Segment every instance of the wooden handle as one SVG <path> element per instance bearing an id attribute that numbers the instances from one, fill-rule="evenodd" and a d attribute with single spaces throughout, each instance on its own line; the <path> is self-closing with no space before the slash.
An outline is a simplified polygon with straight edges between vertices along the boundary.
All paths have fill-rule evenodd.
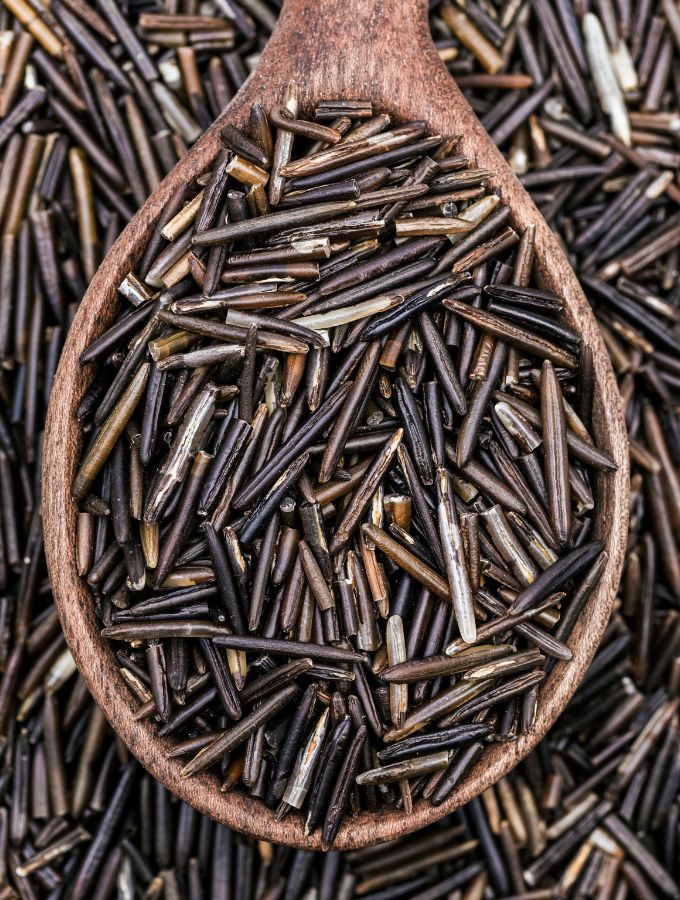
<path id="1" fill-rule="evenodd" d="M 429 29 L 427 0 L 286 0 L 275 32 L 267 48 L 267 56 L 272 58 L 298 82 L 303 108 L 308 108 L 316 98 L 370 99 L 391 107 L 400 91 L 400 85 L 408 88 L 412 73 L 418 71 L 424 61 L 432 62 L 432 54 L 436 55 Z"/>
<path id="2" fill-rule="evenodd" d="M 397 810 L 363 813 L 343 824 L 334 849 L 349 849 L 400 837 L 440 818 L 479 794 L 503 776 L 539 742 L 574 693 L 603 635 L 616 594 L 625 550 L 628 524 L 628 456 L 627 435 L 616 381 L 594 315 L 556 239 L 467 104 L 437 54 L 427 26 L 427 0 L 286 0 L 282 16 L 257 68 L 226 111 L 225 119 L 243 125 L 250 105 L 260 101 L 267 109 L 281 100 L 283 85 L 292 78 L 298 81 L 303 107 L 309 109 L 315 99 L 368 99 L 398 120 L 424 118 L 435 133 L 462 134 L 462 151 L 477 165 L 497 171 L 490 184 L 511 207 L 516 227 L 536 226 L 537 283 L 563 296 L 567 323 L 580 331 L 583 344 L 593 351 L 596 379 L 594 430 L 598 443 L 620 464 L 617 473 L 597 476 L 594 536 L 604 539 L 609 559 L 600 583 L 591 596 L 568 642 L 575 656 L 569 664 L 557 664 L 541 688 L 539 710 L 534 731 L 509 744 L 494 744 L 443 805 L 436 809 L 421 800 L 409 818 Z M 305 837 L 300 815 L 279 822 L 263 804 L 237 792 L 222 794 L 217 776 L 206 773 L 191 779 L 180 778 L 181 763 L 164 756 L 172 742 L 160 738 L 151 722 L 134 720 L 134 702 L 122 678 L 110 643 L 102 639 L 89 588 L 75 573 L 76 507 L 71 498 L 71 485 L 82 440 L 75 413 L 95 367 L 81 368 L 78 355 L 112 322 L 118 307 L 117 288 L 125 275 L 134 269 L 165 203 L 175 189 L 209 167 L 219 148 L 219 123 L 213 125 L 170 173 L 121 234 L 87 290 L 69 333 L 55 379 L 46 425 L 43 473 L 43 514 L 48 567 L 65 637 L 91 692 L 118 734 L 152 775 L 188 803 L 226 825 L 261 839 L 319 850 L 319 834 Z"/>
<path id="3" fill-rule="evenodd" d="M 430 33 L 428 18 L 429 0 L 285 0 L 280 18 L 251 82 L 254 90 L 268 93 L 267 82 L 273 78 L 278 85 L 291 78 L 297 82 L 302 110 L 309 111 L 317 98 L 340 99 L 371 99 L 380 109 L 398 109 L 409 94 L 418 96 L 429 83 L 445 83 L 449 97 L 454 94 L 456 103 L 465 101 L 439 58 Z M 427 109 L 419 104 L 420 115 L 427 118 Z"/>

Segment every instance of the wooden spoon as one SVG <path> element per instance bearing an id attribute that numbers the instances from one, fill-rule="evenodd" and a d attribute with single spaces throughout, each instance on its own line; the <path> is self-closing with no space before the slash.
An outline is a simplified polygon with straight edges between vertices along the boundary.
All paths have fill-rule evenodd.
<path id="1" fill-rule="evenodd" d="M 298 82 L 302 111 L 311 109 L 316 99 L 368 99 L 398 120 L 424 119 L 433 133 L 463 134 L 462 149 L 473 165 L 497 171 L 490 184 L 511 207 L 516 227 L 536 226 L 536 275 L 539 285 L 564 297 L 567 323 L 578 330 L 593 354 L 596 376 L 593 420 L 597 442 L 618 462 L 618 472 L 597 478 L 595 534 L 605 541 L 609 560 L 601 580 L 580 617 L 569 642 L 574 660 L 556 666 L 541 687 L 535 729 L 514 742 L 494 744 L 440 808 L 419 801 L 410 817 L 397 810 L 348 817 L 337 838 L 335 849 L 349 849 L 396 838 L 425 826 L 472 799 L 510 771 L 543 737 L 576 689 L 604 632 L 619 582 L 628 524 L 628 459 L 627 436 L 617 386 L 596 321 L 559 244 L 469 107 L 436 52 L 428 28 L 428 0 L 286 0 L 281 17 L 256 69 L 220 119 L 180 161 L 123 231 L 92 281 L 70 330 L 53 387 L 45 434 L 43 505 L 46 552 L 52 585 L 65 636 L 82 675 L 115 730 L 152 775 L 183 800 L 227 826 L 257 838 L 312 849 L 320 849 L 320 832 L 306 838 L 299 814 L 278 822 L 262 803 L 237 792 L 221 793 L 219 779 L 211 773 L 185 780 L 180 777 L 181 761 L 165 758 L 171 742 L 158 736 L 152 723 L 134 720 L 135 703 L 122 678 L 109 642 L 101 638 L 89 589 L 76 572 L 76 506 L 70 495 L 82 435 L 74 413 L 93 376 L 93 367 L 81 368 L 79 354 L 111 324 L 118 307 L 117 286 L 133 270 L 160 213 L 176 188 L 209 168 L 220 147 L 218 129 L 226 121 L 244 125 L 250 106 L 258 101 L 267 109 L 281 102 L 282 88 L 291 78 Z"/>

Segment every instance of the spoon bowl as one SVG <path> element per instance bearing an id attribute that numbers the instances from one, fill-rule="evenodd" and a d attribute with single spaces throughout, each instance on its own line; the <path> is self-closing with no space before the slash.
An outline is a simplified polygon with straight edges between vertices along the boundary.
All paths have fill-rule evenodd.
<path id="1" fill-rule="evenodd" d="M 121 676 L 110 643 L 102 637 L 89 588 L 76 572 L 76 505 L 70 492 L 80 451 L 81 434 L 75 411 L 94 374 L 94 366 L 81 367 L 79 356 L 112 322 L 118 309 L 117 287 L 138 261 L 162 209 L 177 188 L 208 169 L 220 149 L 219 131 L 227 122 L 245 126 L 250 106 L 260 102 L 267 110 L 280 103 L 284 85 L 293 78 L 298 83 L 301 111 L 308 111 L 316 98 L 371 99 L 376 110 L 389 113 L 395 120 L 424 119 L 432 133 L 462 134 L 461 149 L 474 165 L 496 171 L 489 183 L 510 207 L 516 228 L 536 227 L 536 283 L 564 298 L 566 323 L 580 332 L 583 347 L 592 351 L 595 374 L 593 429 L 597 444 L 618 463 L 618 471 L 596 477 L 596 511 L 593 536 L 603 539 L 608 558 L 601 580 L 590 597 L 568 641 L 574 659 L 556 665 L 541 685 L 535 728 L 514 742 L 493 744 L 444 803 L 436 808 L 420 800 L 409 817 L 398 810 L 348 817 L 335 840 L 334 849 L 346 850 L 397 838 L 433 822 L 475 797 L 510 771 L 544 736 L 577 688 L 602 637 L 616 594 L 624 555 L 628 518 L 628 451 L 626 429 L 614 375 L 593 314 L 560 245 L 470 108 L 437 54 L 428 28 L 428 0 L 286 0 L 278 23 L 258 66 L 221 117 L 177 164 L 123 231 L 90 284 L 72 324 L 56 376 L 46 423 L 43 477 L 43 509 L 46 552 L 51 582 L 64 633 L 79 670 L 115 731 L 152 775 L 184 801 L 223 824 L 261 839 L 308 849 L 320 849 L 320 833 L 305 836 L 301 814 L 280 821 L 261 802 L 237 792 L 221 793 L 219 778 L 208 773 L 189 779 L 181 778 L 181 760 L 165 758 L 172 741 L 159 737 L 151 721 L 135 721 L 135 701 Z"/>

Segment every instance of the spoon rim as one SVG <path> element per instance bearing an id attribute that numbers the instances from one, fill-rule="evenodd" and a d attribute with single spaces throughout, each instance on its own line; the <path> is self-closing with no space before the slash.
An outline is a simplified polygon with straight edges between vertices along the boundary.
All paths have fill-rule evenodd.
<path id="1" fill-rule="evenodd" d="M 112 643 L 101 636 L 92 595 L 84 579 L 76 574 L 75 560 L 77 507 L 71 496 L 71 485 L 83 434 L 74 412 L 94 373 L 95 365 L 80 366 L 80 352 L 105 329 L 117 311 L 117 288 L 123 276 L 133 269 L 160 210 L 178 184 L 191 180 L 210 165 L 219 147 L 219 130 L 227 121 L 241 123 L 251 104 L 266 96 L 264 59 L 220 117 L 165 178 L 118 237 L 86 291 L 67 336 L 55 379 L 46 421 L 43 468 L 43 517 L 48 570 L 64 634 L 80 673 L 113 728 L 144 767 L 169 790 L 201 812 L 234 829 L 260 839 L 307 849 L 320 850 L 320 832 L 305 836 L 302 815 L 294 814 L 279 822 L 263 803 L 237 791 L 222 793 L 218 776 L 206 773 L 186 779 L 181 777 L 182 760 L 165 758 L 174 742 L 158 735 L 150 720 L 135 721 L 135 701 L 119 672 Z M 554 235 L 479 123 L 442 63 L 446 81 L 433 79 L 431 91 L 443 91 L 454 106 L 457 131 L 464 131 L 463 147 L 475 149 L 476 164 L 490 165 L 498 173 L 489 181 L 511 208 L 513 223 L 522 228 L 531 223 L 536 225 L 536 280 L 540 286 L 559 284 L 567 321 L 578 326 L 584 344 L 592 348 L 595 372 L 594 432 L 599 444 L 618 462 L 618 471 L 596 476 L 595 535 L 604 539 L 608 558 L 602 577 L 579 617 L 568 643 L 574 655 L 568 663 L 558 662 L 539 688 L 539 709 L 533 731 L 522 735 L 514 742 L 492 744 L 442 805 L 434 808 L 426 801 L 417 801 L 410 816 L 398 810 L 380 810 L 346 818 L 333 845 L 333 850 L 349 850 L 404 836 L 434 822 L 473 799 L 505 775 L 536 746 L 560 714 L 578 686 L 604 632 L 614 602 L 624 558 L 628 516 L 629 477 L 626 428 L 616 380 L 592 310 Z M 392 112 L 378 97 L 375 108 Z M 436 128 L 443 113 L 427 119 Z"/>

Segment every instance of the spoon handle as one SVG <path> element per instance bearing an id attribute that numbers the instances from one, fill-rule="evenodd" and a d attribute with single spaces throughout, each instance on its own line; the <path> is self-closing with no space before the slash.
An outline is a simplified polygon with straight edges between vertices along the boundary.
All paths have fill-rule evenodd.
<path id="1" fill-rule="evenodd" d="M 419 53 L 421 43 L 432 46 L 428 20 L 428 0 L 286 0 L 273 37 L 283 39 L 288 53 L 310 72 L 319 70 L 344 79 L 358 73 L 359 88 L 371 94 L 374 78 L 381 80 L 386 67 L 394 66 L 393 73 L 408 78 L 407 59 Z"/>
<path id="2" fill-rule="evenodd" d="M 394 106 L 398 96 L 411 92 L 418 94 L 427 84 L 428 74 L 441 66 L 429 29 L 427 0 L 285 0 L 281 14 L 254 78 L 260 84 L 264 78 L 274 77 L 278 81 L 293 79 L 297 82 L 302 107 L 308 109 L 318 97 L 346 99 L 372 99 L 376 105 Z"/>

